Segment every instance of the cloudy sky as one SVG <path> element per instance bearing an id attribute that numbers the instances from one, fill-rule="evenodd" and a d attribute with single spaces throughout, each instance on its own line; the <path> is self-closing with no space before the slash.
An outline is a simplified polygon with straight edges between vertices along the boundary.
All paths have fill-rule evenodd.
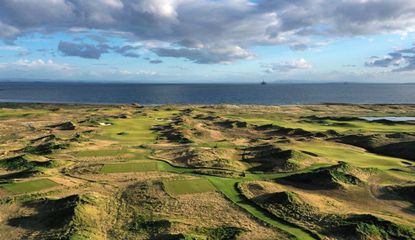
<path id="1" fill-rule="evenodd" d="M 108 81 L 169 82 L 255 82 L 263 80 L 270 81 L 313 81 L 415 82 L 415 0 L 212 0 L 0 0 L 0 80 L 21 79 Z"/>

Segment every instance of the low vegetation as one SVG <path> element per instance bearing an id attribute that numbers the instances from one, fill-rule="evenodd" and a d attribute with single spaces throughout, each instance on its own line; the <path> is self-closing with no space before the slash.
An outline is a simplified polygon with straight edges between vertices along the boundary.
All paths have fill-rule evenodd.
<path id="1" fill-rule="evenodd" d="M 238 106 L 228 105 L 198 106 L 186 105 L 142 106 L 138 104 L 112 106 L 99 105 L 9 104 L 5 103 L 0 106 L 0 239 L 194 239 L 201 240 L 222 239 L 357 239 L 415 239 L 415 204 L 414 200 L 415 166 L 414 158 L 415 126 L 414 122 L 367 121 L 360 118 L 370 116 L 415 116 L 415 105 L 339 105 L 331 104 L 296 106 Z"/>

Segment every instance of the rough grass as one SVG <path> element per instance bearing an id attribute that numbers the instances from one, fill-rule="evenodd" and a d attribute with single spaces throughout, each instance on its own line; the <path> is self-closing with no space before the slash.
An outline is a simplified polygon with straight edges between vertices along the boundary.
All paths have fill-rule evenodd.
<path id="1" fill-rule="evenodd" d="M 101 150 L 88 150 L 80 151 L 76 153 L 76 156 L 83 157 L 97 157 L 116 156 L 124 154 L 129 153 L 128 151 L 121 149 L 114 150 L 112 149 L 106 149 L 108 150 L 103 149 Z"/>
<path id="2" fill-rule="evenodd" d="M 50 188 L 54 187 L 59 186 L 59 184 L 49 179 L 40 179 L 36 180 L 21 182 L 12 183 L 1 185 L 0 186 L 10 192 L 17 194 L 39 191 Z"/>
<path id="3" fill-rule="evenodd" d="M 275 218 L 261 208 L 258 207 L 249 202 L 240 192 L 236 190 L 236 186 L 239 180 L 232 179 L 228 179 L 216 177 L 208 177 L 209 181 L 221 192 L 230 200 L 251 214 L 258 219 L 276 228 L 284 231 L 288 233 L 297 239 L 306 240 L 311 240 L 316 238 L 311 234 L 297 227 L 279 220 Z"/>
<path id="4" fill-rule="evenodd" d="M 172 195 L 179 195 L 186 194 L 201 193 L 214 191 L 216 190 L 215 188 L 208 180 L 204 179 L 182 179 L 180 180 L 163 180 L 163 183 L 165 191 Z"/>
<path id="5" fill-rule="evenodd" d="M 159 170 L 157 162 L 151 162 L 143 161 L 141 162 L 131 162 L 127 163 L 109 164 L 105 164 L 100 171 L 102 173 L 116 173 L 137 172 L 157 171 Z"/>

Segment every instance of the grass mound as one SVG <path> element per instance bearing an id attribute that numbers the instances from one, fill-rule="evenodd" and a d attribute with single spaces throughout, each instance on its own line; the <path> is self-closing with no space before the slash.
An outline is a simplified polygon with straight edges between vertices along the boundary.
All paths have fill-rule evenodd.
<path id="1" fill-rule="evenodd" d="M 260 131 L 264 131 L 267 135 L 271 136 L 288 137 L 304 137 L 308 138 L 313 137 L 326 137 L 325 133 L 319 132 L 313 132 L 305 130 L 301 128 L 291 128 L 279 126 L 271 124 L 267 124 L 263 125 L 257 126 L 253 129 Z"/>
<path id="2" fill-rule="evenodd" d="M 363 214 L 361 215 L 353 215 L 344 219 L 342 223 L 339 224 L 338 228 L 343 230 L 343 234 L 347 236 L 355 236 L 356 239 L 399 239 L 406 240 L 415 239 L 415 230 L 411 228 L 402 225 L 396 224 L 368 214 Z"/>
<path id="3" fill-rule="evenodd" d="M 69 222 L 64 229 L 64 236 L 67 236 L 67 239 L 105 239 L 106 233 L 108 228 L 107 224 L 109 224 L 109 217 L 107 213 L 107 209 L 108 199 L 105 197 L 97 193 L 89 193 L 81 195 L 77 198 L 76 204 L 74 208 L 74 213 Z"/>
<path id="4" fill-rule="evenodd" d="M 61 123 L 48 126 L 48 127 L 53 128 L 60 130 L 68 131 L 69 130 L 75 130 L 76 127 L 74 123 L 70 121 L 66 122 Z"/>
<path id="5" fill-rule="evenodd" d="M 415 204 L 415 185 L 406 185 L 402 186 L 387 186 L 382 189 L 382 193 L 383 193 L 382 197 L 386 199 L 400 200 L 404 200 L 412 203 Z"/>
<path id="6" fill-rule="evenodd" d="M 257 165 L 249 170 L 256 171 L 272 172 L 279 171 L 292 171 L 300 169 L 303 161 L 311 158 L 312 156 L 303 152 L 295 150 L 290 149 L 286 150 L 281 149 L 270 144 L 265 144 L 257 146 L 246 148 L 243 154 L 243 160 L 249 163 L 253 163 Z"/>
<path id="7" fill-rule="evenodd" d="M 28 146 L 22 149 L 24 151 L 23 152 L 40 155 L 44 155 L 51 154 L 55 151 L 58 150 L 66 149 L 70 146 L 69 145 L 68 143 L 60 143 L 51 141 L 49 142 L 42 143 L 38 145 L 34 145 Z"/>
<path id="8" fill-rule="evenodd" d="M 388 221 L 382 219 L 368 214 L 356 215 L 344 215 L 323 213 L 309 203 L 303 201 L 297 193 L 286 191 L 279 191 L 275 192 L 261 182 L 249 182 L 247 183 L 239 184 L 238 187 L 242 194 L 255 203 L 268 211 L 272 214 L 287 221 L 311 230 L 323 236 L 327 236 L 330 239 L 403 239 L 413 239 L 415 233 L 414 229 Z"/>
<path id="9" fill-rule="evenodd" d="M 9 182 L 15 179 L 29 178 L 30 177 L 39 176 L 43 174 L 43 172 L 37 169 L 27 169 L 20 171 L 2 175 L 0 175 L 0 184 L 3 183 L 11 183 Z"/>
<path id="10" fill-rule="evenodd" d="M 157 153 L 158 156 L 166 159 L 170 159 L 179 165 L 184 166 L 193 167 L 210 168 L 225 169 L 237 171 L 241 171 L 245 169 L 245 166 L 238 160 L 239 156 L 236 150 L 229 148 L 221 148 L 199 147 L 186 146 L 181 148 L 168 149 Z"/>
<path id="11" fill-rule="evenodd" d="M 220 127 L 228 129 L 235 128 L 246 128 L 247 126 L 247 122 L 235 120 L 224 119 L 226 120 L 215 121 L 214 124 Z"/>
<path id="12" fill-rule="evenodd" d="M 192 143 L 193 141 L 184 135 L 183 131 L 179 126 L 178 128 L 177 123 L 171 123 L 167 125 L 157 125 L 152 127 L 151 129 L 158 132 L 159 134 L 158 139 L 165 139 L 172 142 L 182 143 L 183 144 Z"/>
<path id="13" fill-rule="evenodd" d="M 108 199 L 96 193 L 89 193 L 81 195 L 73 195 L 60 199 L 55 200 L 51 199 L 38 200 L 26 203 L 27 206 L 35 209 L 37 213 L 29 216 L 17 218 L 9 220 L 9 224 L 15 226 L 25 228 L 30 228 L 34 231 L 35 239 L 43 239 L 60 240 L 65 239 L 78 240 L 91 239 L 93 240 L 106 239 L 107 224 L 109 220 L 106 211 L 106 207 Z"/>
<path id="14" fill-rule="evenodd" d="M 280 191 L 274 192 L 275 190 L 270 189 L 265 186 L 260 182 L 248 182 L 246 183 L 238 184 L 238 188 L 241 193 L 250 200 L 278 217 L 291 222 L 299 223 L 304 222 L 308 222 L 316 213 L 316 209 L 309 204 L 304 202 L 296 193 L 288 191 Z"/>
<path id="15" fill-rule="evenodd" d="M 68 225 L 75 213 L 75 209 L 78 201 L 79 201 L 79 195 L 73 195 L 64 198 L 55 200 L 51 199 L 44 199 L 32 201 L 24 203 L 24 207 L 35 209 L 37 213 L 27 216 L 22 217 L 12 218 L 8 220 L 8 224 L 15 227 L 26 228 L 31 228 L 34 230 L 42 230 L 41 235 L 34 238 L 37 239 L 69 239 L 62 236 L 64 227 Z"/>
<path id="16" fill-rule="evenodd" d="M 51 168 L 55 166 L 57 166 L 56 165 L 55 161 L 50 160 L 46 161 L 30 161 L 26 159 L 24 155 L 20 155 L 18 156 L 13 157 L 6 159 L 0 160 L 0 168 L 4 168 L 8 170 L 23 170 L 41 168 Z"/>
<path id="17" fill-rule="evenodd" d="M 361 147 L 369 151 L 383 155 L 413 160 L 415 161 L 415 152 L 412 150 L 415 149 L 415 137 L 413 134 L 405 133 L 397 133 L 393 134 L 380 134 L 366 135 L 362 134 L 350 135 L 342 137 L 336 138 L 335 140 L 343 143 Z"/>
<path id="18" fill-rule="evenodd" d="M 59 136 L 58 138 L 55 134 L 47 134 L 49 135 L 45 135 L 31 140 L 31 143 L 42 142 L 47 142 L 57 140 L 59 140 Z"/>
<path id="19" fill-rule="evenodd" d="M 344 184 L 357 185 L 363 183 L 359 178 L 352 174 L 352 170 L 349 170 L 354 168 L 345 163 L 341 163 L 334 166 L 329 167 L 321 168 L 312 172 L 301 173 L 292 175 L 282 178 L 282 182 L 291 184 L 305 188 L 314 189 L 338 189 L 342 188 Z"/>
<path id="20" fill-rule="evenodd" d="M 287 191 L 277 192 L 261 195 L 250 200 L 254 201 L 257 204 L 268 210 L 274 214 L 281 217 L 285 219 L 301 219 L 306 222 L 311 212 L 315 211 L 314 207 L 310 205 L 305 203 L 300 199 L 296 193 Z"/>
<path id="21" fill-rule="evenodd" d="M 382 146 L 375 149 L 374 152 L 389 156 L 390 156 L 407 159 L 410 160 L 415 161 L 415 150 L 414 152 L 415 146 L 415 141 L 411 141 L 409 142 L 405 142 L 393 143 Z"/>

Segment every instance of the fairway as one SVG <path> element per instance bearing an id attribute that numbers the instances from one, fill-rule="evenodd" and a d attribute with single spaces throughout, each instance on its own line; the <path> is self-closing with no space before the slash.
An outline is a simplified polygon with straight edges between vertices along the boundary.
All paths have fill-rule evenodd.
<path id="1" fill-rule="evenodd" d="M 55 182 L 49 179 L 39 179 L 31 181 L 23 182 L 12 183 L 8 184 L 2 185 L 0 186 L 10 192 L 18 194 L 38 191 L 57 186 L 60 185 Z"/>
<path id="2" fill-rule="evenodd" d="M 361 167 L 376 167 L 383 170 L 387 170 L 391 168 L 397 168 L 405 166 L 402 162 L 404 160 L 397 158 L 384 156 L 371 153 L 359 148 L 347 146 L 347 145 L 321 141 L 315 140 L 316 141 L 302 142 L 297 142 L 294 144 L 289 145 L 289 147 L 302 151 L 307 151 L 312 152 L 320 156 L 337 161 L 343 161 L 356 166 Z"/>
<path id="3" fill-rule="evenodd" d="M 307 131 L 316 132 L 323 132 L 329 130 L 334 130 L 338 132 L 369 132 L 384 133 L 407 132 L 415 132 L 415 126 L 411 124 L 403 123 L 395 123 L 391 125 L 375 122 L 369 122 L 362 120 L 343 121 L 329 120 L 325 120 L 321 123 L 315 122 L 307 122 L 294 120 L 280 119 L 256 118 L 244 117 L 232 115 L 227 115 L 227 117 L 238 120 L 246 122 L 251 124 L 260 125 L 271 124 L 288 128 L 300 128 Z"/>
<path id="4" fill-rule="evenodd" d="M 204 179 L 185 179 L 181 180 L 167 180 L 163 181 L 164 187 L 166 192 L 173 195 L 179 195 L 186 194 L 199 193 L 210 192 L 215 191 L 215 188 L 208 180 Z"/>
<path id="5" fill-rule="evenodd" d="M 296 226 L 292 224 L 284 222 L 285 221 L 275 218 L 275 217 L 244 198 L 236 189 L 235 187 L 238 181 L 233 179 L 228 179 L 217 177 L 208 177 L 210 182 L 221 192 L 230 200 L 247 211 L 254 216 L 264 222 L 272 226 L 282 230 L 292 235 L 295 239 L 304 240 L 311 240 L 316 239 L 311 234 Z"/>
<path id="6" fill-rule="evenodd" d="M 162 121 L 158 121 L 157 118 L 161 118 L 169 116 L 176 112 L 172 111 L 161 111 L 154 113 L 154 117 L 148 117 L 142 116 L 129 119 L 116 119 L 112 121 L 112 125 L 101 129 L 100 138 L 108 140 L 116 141 L 125 145 L 131 145 L 140 146 L 138 145 L 153 143 L 156 138 L 156 133 L 150 129 L 154 125 L 161 124 L 165 123 Z"/>
<path id="7" fill-rule="evenodd" d="M 101 173 L 117 173 L 136 172 L 157 171 L 158 171 L 158 166 L 157 162 L 131 162 L 129 163 L 108 164 L 104 165 L 101 170 Z"/>

